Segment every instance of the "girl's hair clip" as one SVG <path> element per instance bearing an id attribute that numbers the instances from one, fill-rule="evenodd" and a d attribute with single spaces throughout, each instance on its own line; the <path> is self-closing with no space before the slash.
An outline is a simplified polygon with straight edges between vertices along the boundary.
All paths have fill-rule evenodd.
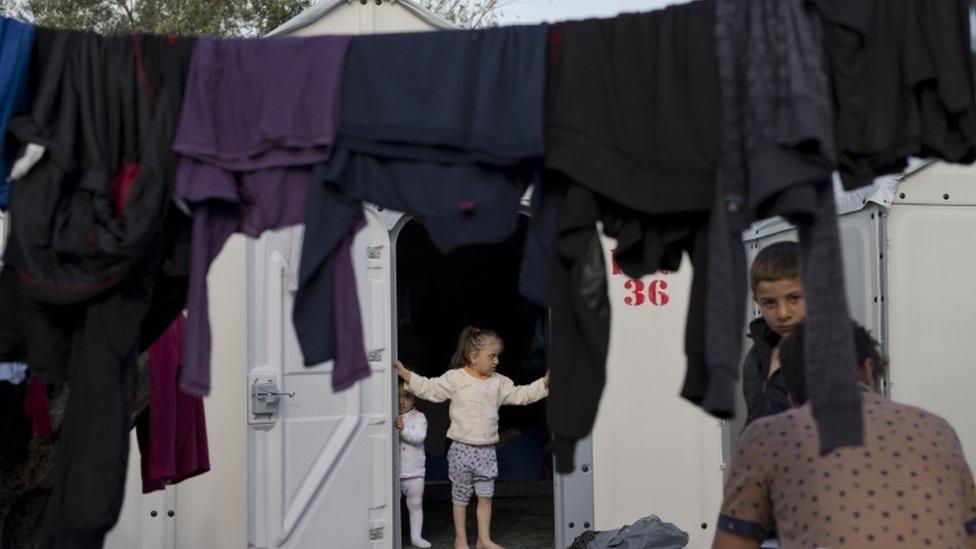
<path id="1" fill-rule="evenodd" d="M 476 327 L 473 327 L 471 331 L 472 334 L 477 335 L 479 332 L 480 334 L 480 328 Z"/>

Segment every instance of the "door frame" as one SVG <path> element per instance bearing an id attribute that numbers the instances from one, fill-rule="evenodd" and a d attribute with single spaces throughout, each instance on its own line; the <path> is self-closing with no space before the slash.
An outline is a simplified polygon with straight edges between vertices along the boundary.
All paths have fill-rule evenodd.
<path id="1" fill-rule="evenodd" d="M 246 380 L 258 375 L 273 375 L 264 371 L 263 365 L 272 364 L 266 328 L 257 329 L 277 308 L 272 306 L 266 293 L 269 266 L 275 263 L 271 250 L 277 249 L 281 261 L 288 267 L 280 271 L 282 287 L 286 289 L 295 282 L 300 261 L 300 251 L 305 239 L 304 227 L 296 234 L 297 226 L 263 233 L 259 238 L 245 240 L 245 298 L 247 317 L 243 370 Z M 270 444 L 259 439 L 257 432 L 283 428 L 284 407 L 282 403 L 272 420 L 255 422 L 249 405 L 244 410 L 245 452 L 246 526 L 245 540 L 257 542 L 262 547 L 271 547 L 279 541 L 275 529 L 269 527 L 266 517 L 273 502 L 267 498 L 269 487 L 262 471 L 266 469 Z M 361 269 L 369 270 L 368 264 L 377 260 L 387 261 L 383 247 L 388 246 L 389 231 L 383 219 L 372 210 L 364 213 L 369 219 L 369 227 L 357 233 L 356 238 L 363 237 L 369 229 L 379 242 L 354 240 L 352 251 L 354 266 L 357 270 L 357 286 L 371 283 L 368 276 L 360 278 Z M 365 348 L 372 375 L 346 391 L 359 393 L 359 398 L 382 404 L 383 422 L 389 421 L 389 400 L 378 400 L 382 393 L 370 392 L 362 383 L 382 382 L 375 376 L 390 374 L 393 363 L 385 364 L 383 374 L 375 371 L 376 361 L 386 362 L 390 338 L 383 333 L 381 349 Z M 370 547 L 394 548 L 394 543 L 387 530 L 393 519 L 393 510 L 379 518 L 373 511 L 379 507 L 369 507 L 368 531 Z M 390 453 L 386 448 L 380 453 L 370 452 L 384 461 L 372 473 L 372 502 L 384 508 L 395 502 L 390 486 L 375 472 L 381 467 L 386 475 Z M 364 430 L 366 447 L 382 428 L 374 421 L 380 414 L 366 405 L 355 417 L 353 432 Z M 389 315 L 389 308 L 384 304 L 385 311 L 376 315 L 367 306 L 363 311 L 364 344 L 371 345 L 367 331 L 370 326 L 388 328 L 381 316 Z M 323 501 L 343 499 L 343 492 L 321 484 L 314 491 L 314 497 Z M 279 388 L 285 389 L 285 371 L 273 373 Z M 387 301 L 386 288 L 375 292 L 375 297 Z M 241 388 L 250 403 L 250 382 Z M 280 319 L 281 324 L 292 322 L 291 315 L 287 314 Z M 395 441 L 387 431 L 383 438 L 392 446 Z M 305 519 L 306 508 L 295 521 L 296 526 Z M 286 233 L 291 240 L 290 246 L 281 244 Z M 335 455 L 352 455 L 344 448 Z M 336 398 L 335 393 L 329 392 L 323 398 Z M 360 298 L 360 308 L 365 306 Z M 375 318 L 380 322 L 370 323 Z"/>
<path id="2" fill-rule="evenodd" d="M 581 533 L 595 524 L 594 494 L 592 465 L 593 461 L 592 439 L 588 436 L 578 444 L 575 457 L 576 468 L 569 474 L 560 474 L 553 471 L 554 521 L 553 525 L 554 545 L 559 549 L 567 546 Z M 397 244 L 399 235 L 405 225 L 415 218 L 411 215 L 389 210 L 373 205 L 365 205 L 384 223 L 389 233 L 390 250 L 391 308 L 391 360 L 396 360 L 399 342 L 397 326 L 398 294 Z M 399 444 L 393 443 L 393 488 L 395 502 L 391 502 L 393 514 L 393 546 L 398 549 L 403 547 L 402 532 L 402 516 L 400 502 Z M 518 213 L 531 218 L 530 204 L 524 199 Z M 397 385 L 393 384 L 391 398 L 393 411 L 398 409 Z M 392 437 L 394 441 L 400 439 L 394 424 L 391 420 Z M 547 335 L 547 347 L 552 343 Z"/>

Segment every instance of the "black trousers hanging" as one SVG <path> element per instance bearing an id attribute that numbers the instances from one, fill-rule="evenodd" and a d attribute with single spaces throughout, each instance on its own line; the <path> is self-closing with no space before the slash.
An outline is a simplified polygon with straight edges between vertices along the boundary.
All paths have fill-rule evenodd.
<path id="1" fill-rule="evenodd" d="M 153 275 L 140 274 L 116 290 L 89 304 L 66 306 L 36 306 L 28 332 L 28 338 L 70 337 L 70 357 L 66 365 L 66 378 L 71 389 L 55 465 L 53 491 L 46 510 L 41 545 L 45 548 L 76 548 L 101 547 L 106 533 L 115 524 L 120 511 L 124 492 L 132 408 L 135 394 L 136 362 L 141 323 L 150 309 L 153 292 Z M 76 320 L 71 333 L 52 327 L 52 319 L 72 317 Z"/>

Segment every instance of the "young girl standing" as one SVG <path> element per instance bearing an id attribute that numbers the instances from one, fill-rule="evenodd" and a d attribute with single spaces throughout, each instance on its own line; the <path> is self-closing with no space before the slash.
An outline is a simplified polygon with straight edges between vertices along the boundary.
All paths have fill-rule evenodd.
<path id="1" fill-rule="evenodd" d="M 398 402 L 399 414 L 396 420 L 396 427 L 400 434 L 400 468 L 401 490 L 405 497 L 408 510 L 411 540 L 412 546 L 423 549 L 430 548 L 431 544 L 422 537 L 423 515 L 422 503 L 425 484 L 425 471 L 426 457 L 424 446 L 427 430 L 427 421 L 425 415 L 415 408 L 415 398 L 401 382 L 398 387 Z"/>
<path id="2" fill-rule="evenodd" d="M 452 362 L 453 369 L 438 378 L 427 378 L 409 371 L 401 362 L 397 361 L 398 374 L 405 380 L 408 391 L 423 399 L 435 402 L 451 400 L 449 411 L 451 422 L 447 435 L 453 442 L 448 452 L 449 474 L 452 485 L 453 515 L 456 535 L 455 549 L 467 549 L 466 510 L 473 491 L 477 496 L 478 549 L 501 549 L 490 537 L 491 505 L 498 469 L 495 445 L 498 441 L 498 410 L 501 405 L 527 405 L 545 398 L 548 394 L 549 373 L 527 386 L 515 386 L 511 378 L 495 373 L 502 348 L 502 340 L 495 332 L 467 326 L 462 332 Z"/>

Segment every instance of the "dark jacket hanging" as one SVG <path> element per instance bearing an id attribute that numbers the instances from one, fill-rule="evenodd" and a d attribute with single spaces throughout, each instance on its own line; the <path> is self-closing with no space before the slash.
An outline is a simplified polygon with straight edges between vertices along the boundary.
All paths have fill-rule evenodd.
<path id="1" fill-rule="evenodd" d="M 824 47 L 831 81 L 839 167 L 844 187 L 850 189 L 870 184 L 876 176 L 904 171 L 910 156 L 937 158 L 956 163 L 972 163 L 976 158 L 976 93 L 971 58 L 970 2 L 966 0 L 927 1 L 923 0 L 809 0 L 821 15 L 824 34 Z"/>
<path id="2" fill-rule="evenodd" d="M 696 271 L 689 322 L 700 322 L 703 304 L 704 228 L 712 198 L 718 154 L 719 102 L 714 40 L 714 1 L 700 1 L 653 12 L 557 24 L 550 30 L 546 125 L 546 191 L 558 212 L 550 268 L 550 300 L 552 311 L 551 395 L 548 399 L 548 414 L 557 471 L 572 471 L 575 442 L 591 431 L 604 383 L 610 320 L 603 249 L 595 225 L 600 220 L 605 234 L 618 240 L 617 261 L 627 276 L 639 277 L 661 269 L 678 269 L 684 251 L 690 252 Z M 703 356 L 701 333 L 689 324 L 685 345 L 690 355 Z M 689 377 L 704 380 L 702 360 L 689 365 Z"/>
<path id="3" fill-rule="evenodd" d="M 168 154 L 179 110 L 183 73 L 192 50 L 192 41 L 151 37 L 101 37 L 89 33 L 39 29 L 33 54 L 30 82 L 33 101 L 27 116 L 10 121 L 11 132 L 19 143 L 43 145 L 46 154 L 11 187 L 12 230 L 5 260 L 17 274 L 24 296 L 28 362 L 34 375 L 50 381 L 68 381 L 70 390 L 54 473 L 53 489 L 45 514 L 41 547 L 100 547 L 106 532 L 114 525 L 122 504 L 135 376 L 134 362 L 146 326 L 166 325 L 172 319 L 149 318 L 149 314 L 168 316 L 182 308 L 180 236 L 162 231 L 182 225 L 179 217 L 170 207 L 172 159 Z M 169 291 L 156 293 L 161 272 L 177 276 Z"/>

